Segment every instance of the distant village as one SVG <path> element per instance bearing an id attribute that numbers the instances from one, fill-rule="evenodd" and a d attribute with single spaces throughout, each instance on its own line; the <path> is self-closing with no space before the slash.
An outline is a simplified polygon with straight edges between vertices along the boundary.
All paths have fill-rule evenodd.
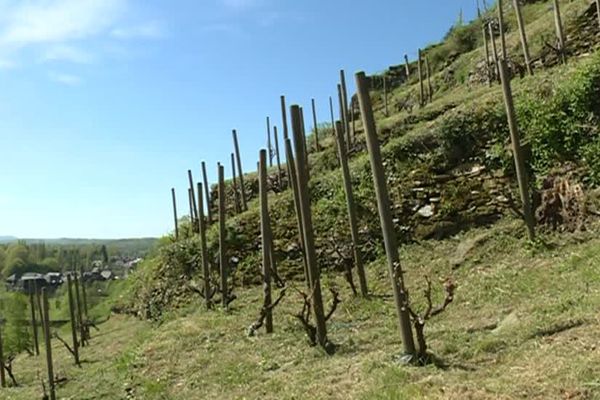
<path id="1" fill-rule="evenodd" d="M 80 278 L 83 283 L 90 284 L 96 282 L 103 282 L 115 280 L 126 279 L 131 272 L 144 259 L 140 258 L 136 258 L 116 256 L 111 258 L 107 264 L 100 260 L 92 261 L 89 270 L 77 271 L 51 272 L 44 274 L 33 272 L 27 272 L 20 275 L 14 274 L 6 278 L 5 283 L 8 290 L 15 291 L 21 291 L 27 293 L 33 293 L 40 288 L 45 287 L 51 290 L 56 289 L 66 282 L 68 276 L 76 276 Z"/>

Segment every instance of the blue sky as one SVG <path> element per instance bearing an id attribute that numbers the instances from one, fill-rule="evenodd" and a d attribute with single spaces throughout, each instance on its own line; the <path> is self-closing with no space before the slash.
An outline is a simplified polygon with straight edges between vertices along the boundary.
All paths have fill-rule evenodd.
<path id="1" fill-rule="evenodd" d="M 211 181 L 216 176 L 216 164 L 220 159 L 228 167 L 232 148 L 231 129 L 238 129 L 245 170 L 253 168 L 266 137 L 265 116 L 270 115 L 274 125 L 280 125 L 279 96 L 285 93 L 289 102 L 309 106 L 311 97 L 316 98 L 319 120 L 328 121 L 328 96 L 334 95 L 340 67 L 346 69 L 351 93 L 354 71 L 376 72 L 401 62 L 405 52 L 414 59 L 417 48 L 440 39 L 463 10 L 467 20 L 475 16 L 475 0 L 430 0 L 414 1 L 382 0 L 370 2 L 328 0 L 0 0 L 0 235 L 43 238 L 66 237 L 113 238 L 163 235 L 171 229 L 170 187 L 178 189 L 180 209 L 186 210 L 187 168 L 191 168 L 198 180 L 201 159 L 207 161 Z"/>

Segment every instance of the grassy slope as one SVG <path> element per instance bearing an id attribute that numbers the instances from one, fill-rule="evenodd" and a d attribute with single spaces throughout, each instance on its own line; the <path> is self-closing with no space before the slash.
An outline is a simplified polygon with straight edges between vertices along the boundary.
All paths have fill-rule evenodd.
<path id="1" fill-rule="evenodd" d="M 101 327 L 101 333 L 94 335 L 92 346 L 83 350 L 83 370 L 73 367 L 65 350 L 55 345 L 56 364 L 59 375 L 69 377 L 68 383 L 59 388 L 59 397 L 83 399 L 120 398 L 163 399 L 215 398 L 224 399 L 298 399 L 307 397 L 319 399 L 392 399 L 437 398 L 441 399 L 552 398 L 600 398 L 600 382 L 596 373 L 600 368 L 600 349 L 596 346 L 600 325 L 597 308 L 600 303 L 599 279 L 600 245 L 595 226 L 586 233 L 567 235 L 545 235 L 543 245 L 526 245 L 520 221 L 507 220 L 489 229 L 479 229 L 448 240 L 405 246 L 402 254 L 414 298 L 419 298 L 421 276 L 454 276 L 459 286 L 455 304 L 426 327 L 431 349 L 440 360 L 440 365 L 421 368 L 401 366 L 394 361 L 401 348 L 383 262 L 373 263 L 368 269 L 375 296 L 370 302 L 352 298 L 345 285 L 331 276 L 325 278 L 326 283 L 340 286 L 343 300 L 329 325 L 331 339 L 339 346 L 336 356 L 329 357 L 308 346 L 301 326 L 292 316 L 302 305 L 292 291 L 275 313 L 276 334 L 246 338 L 245 329 L 257 315 L 261 292 L 259 288 L 244 290 L 229 316 L 218 311 L 206 313 L 199 302 L 168 316 L 160 326 L 121 317 L 113 318 Z M 32 399 L 41 392 L 35 378 L 40 360 L 22 355 L 15 363 L 18 377 L 25 387 L 8 390 L 8 399 Z M 460 267 L 453 272 L 450 260 L 462 260 Z"/>

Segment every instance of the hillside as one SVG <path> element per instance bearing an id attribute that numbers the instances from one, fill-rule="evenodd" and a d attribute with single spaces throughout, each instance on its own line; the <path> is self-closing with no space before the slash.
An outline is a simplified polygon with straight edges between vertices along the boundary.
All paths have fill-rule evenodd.
<path id="1" fill-rule="evenodd" d="M 179 225 L 180 235 L 161 239 L 156 254 L 94 311 L 100 317 L 112 309 L 112 314 L 84 351 L 83 369 L 72 367 L 67 351 L 55 343 L 59 375 L 67 378 L 57 391 L 66 398 L 186 399 L 198 398 L 247 399 L 593 399 L 600 398 L 600 351 L 598 347 L 600 290 L 600 243 L 597 238 L 600 227 L 600 135 L 600 30 L 595 5 L 579 1 L 560 1 L 567 44 L 567 64 L 554 49 L 554 19 L 551 1 L 526 1 L 523 10 L 535 75 L 526 74 L 513 8 L 505 3 L 506 42 L 518 123 L 524 141 L 537 221 L 537 240 L 529 241 L 523 224 L 502 91 L 498 83 L 487 84 L 481 21 L 494 18 L 496 9 L 485 11 L 481 19 L 453 27 L 442 41 L 423 50 L 431 65 L 432 101 L 419 108 L 419 83 L 412 62 L 408 78 L 399 58 L 398 65 L 369 78 L 400 254 L 412 307 L 426 309 L 426 276 L 433 282 L 433 304 L 444 301 L 443 282 L 456 282 L 456 293 L 446 310 L 427 322 L 425 329 L 432 361 L 423 367 L 402 364 L 402 345 L 390 287 L 375 194 L 360 112 L 353 112 L 354 140 L 349 152 L 353 190 L 358 209 L 360 243 L 372 296 L 366 299 L 354 296 L 341 271 L 351 259 L 352 245 L 335 141 L 329 124 L 320 124 L 320 150 L 315 152 L 314 135 L 309 135 L 310 196 L 318 262 L 327 309 L 338 292 L 341 301 L 328 324 L 330 340 L 337 346 L 334 356 L 310 345 L 297 315 L 303 308 L 303 264 L 292 192 L 278 179 L 277 168 L 269 169 L 269 198 L 275 260 L 289 289 L 274 311 L 275 334 L 248 336 L 249 326 L 256 321 L 262 307 L 260 217 L 257 173 L 244 175 L 249 210 L 235 213 L 233 183 L 227 182 L 227 249 L 236 266 L 230 279 L 236 297 L 227 313 L 218 307 L 207 312 L 198 291 L 202 277 L 199 239 L 184 216 Z M 43 371 L 37 358 L 21 355 L 15 362 L 22 387 L 8 389 L 8 399 L 30 399 L 40 395 L 38 372 Z M 208 250 L 215 275 L 218 261 L 218 223 L 208 227 Z M 382 78 L 387 77 L 389 112 L 385 112 Z M 216 189 L 213 185 L 212 208 L 216 215 Z"/>

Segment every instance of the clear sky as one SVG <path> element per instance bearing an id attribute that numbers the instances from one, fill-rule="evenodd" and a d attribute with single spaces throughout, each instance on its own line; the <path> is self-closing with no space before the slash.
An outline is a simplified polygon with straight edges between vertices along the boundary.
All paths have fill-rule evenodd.
<path id="1" fill-rule="evenodd" d="M 345 68 L 352 93 L 354 71 L 376 72 L 401 62 L 405 52 L 414 60 L 417 49 L 442 38 L 463 9 L 466 20 L 475 15 L 475 0 L 166 0 L 0 0 L 0 234 L 31 238 L 77 237 L 102 238 L 157 236 L 169 232 L 172 223 L 170 189 L 173 185 L 179 193 L 179 208 L 186 210 L 187 168 L 191 168 L 198 181 L 201 159 L 208 163 L 211 182 L 216 174 L 216 164 L 220 159 L 228 168 L 232 147 L 231 128 L 238 129 L 245 170 L 255 168 L 259 149 L 266 144 L 265 116 L 270 115 L 274 125 L 280 125 L 279 96 L 285 93 L 289 104 L 309 105 L 312 97 L 316 98 L 320 120 L 328 120 L 328 96 L 335 94 L 339 68 Z"/>

